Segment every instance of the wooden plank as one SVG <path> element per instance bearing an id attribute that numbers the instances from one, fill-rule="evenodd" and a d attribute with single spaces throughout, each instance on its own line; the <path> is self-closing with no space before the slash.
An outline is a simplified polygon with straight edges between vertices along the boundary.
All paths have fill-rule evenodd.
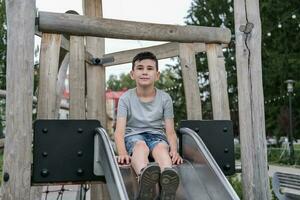
<path id="1" fill-rule="evenodd" d="M 60 106 L 61 110 L 62 109 L 68 110 L 69 109 L 69 105 L 66 103 L 61 103 Z M 0 90 L 0 98 L 6 98 L 6 93 L 8 93 L 4 90 Z M 33 96 L 33 105 L 34 107 L 37 103 L 37 97 Z"/>
<path id="2" fill-rule="evenodd" d="M 142 48 L 127 50 L 105 54 L 102 56 L 105 58 L 109 57 L 113 57 L 114 58 L 114 62 L 112 62 L 104 64 L 105 68 L 106 67 L 123 64 L 127 63 L 131 63 L 133 57 L 140 52 L 149 51 L 155 54 L 159 60 L 162 59 L 170 58 L 179 56 L 179 43 L 175 42 L 171 42 L 173 43 L 168 43 Z M 195 53 L 201 52 L 205 52 L 206 51 L 206 47 L 204 43 L 193 43 Z M 62 35 L 61 50 L 62 51 L 69 51 L 69 40 L 63 36 Z M 92 57 L 93 58 L 95 57 L 90 53 L 91 52 L 85 51 L 85 61 L 89 63 Z M 223 44 L 222 47 L 227 47 L 227 44 Z"/>
<path id="3" fill-rule="evenodd" d="M 7 62 L 6 87 L 7 91 L 6 104 L 6 134 L 4 156 L 3 173 L 9 175 L 9 179 L 6 181 L 2 180 L 2 199 L 8 200 L 25 199 L 30 199 L 31 150 L 32 136 L 32 107 L 33 85 L 34 46 L 35 14 L 35 0 L 15 0 L 13 1 L 6 1 L 7 33 Z"/>
<path id="4" fill-rule="evenodd" d="M 85 119 L 86 117 L 85 111 L 86 106 L 85 101 L 85 70 L 84 51 L 85 53 L 84 46 L 84 38 L 82 37 L 74 36 L 70 36 L 70 55 L 69 76 L 70 104 L 70 108 L 69 113 L 70 119 Z"/>
<path id="5" fill-rule="evenodd" d="M 58 118 L 59 115 L 59 111 L 61 107 L 61 102 L 63 94 L 65 87 L 65 80 L 67 76 L 67 72 L 69 64 L 70 57 L 69 53 L 67 53 L 64 58 L 59 69 L 58 76 L 57 84 L 56 89 L 56 99 L 55 114 L 55 118 Z"/>
<path id="6" fill-rule="evenodd" d="M 192 44 L 183 44 L 183 43 L 179 45 L 179 47 L 180 61 L 181 65 L 185 95 L 186 102 L 187 118 L 190 120 L 198 120 L 202 119 L 202 112 L 200 94 L 198 82 L 196 64 L 195 57 L 194 48 Z"/>
<path id="7" fill-rule="evenodd" d="M 172 25 L 162 24 L 146 23 L 130 21 L 100 18 L 59 13 L 39 12 L 39 31 L 54 33 L 64 33 L 72 35 L 77 35 L 101 37 L 111 38 L 126 39 L 161 41 L 184 42 L 189 43 L 189 42 L 212 43 L 229 43 L 231 39 L 231 34 L 228 28 L 209 27 L 199 26 L 192 26 Z"/>
<path id="8" fill-rule="evenodd" d="M 100 66 L 93 66 L 86 62 L 87 72 L 87 119 L 96 119 L 100 120 L 102 126 L 106 128 L 106 111 L 105 88 L 106 81 L 105 76 L 105 68 Z M 93 56 L 101 58 L 104 54 L 105 50 L 105 45 L 104 38 L 86 37 L 86 51 L 91 53 Z M 85 15 L 93 17 L 97 17 L 99 19 L 103 17 L 102 8 L 102 0 L 83 0 L 83 11 Z M 91 200 L 110 199 L 110 198 L 106 184 L 92 184 L 91 187 Z"/>
<path id="9" fill-rule="evenodd" d="M 237 75 L 238 82 L 239 116 L 239 122 L 241 146 L 242 175 L 243 191 L 243 197 L 246 199 L 271 199 L 269 181 L 267 167 L 267 156 L 265 128 L 264 107 L 264 102 L 262 80 L 261 47 L 261 25 L 258 0 L 247 0 L 243 1 L 235 0 L 234 5 L 236 49 Z M 248 23 L 251 22 L 253 26 Z"/>
<path id="10" fill-rule="evenodd" d="M 40 63 L 39 75 L 40 77 L 39 81 L 38 104 L 38 108 L 37 117 L 40 119 L 55 119 L 56 97 L 56 91 L 57 79 L 59 59 L 59 53 L 61 41 L 61 35 L 55 34 L 51 34 L 43 33 L 41 44 Z"/>
<path id="11" fill-rule="evenodd" d="M 213 119 L 218 120 L 229 120 L 230 118 L 230 113 L 228 96 L 227 87 L 227 76 L 226 74 L 224 58 L 222 50 L 222 46 L 218 44 L 206 44 L 208 62 L 209 74 L 209 80 L 211 92 L 212 105 L 213 113 Z"/>
<path id="12" fill-rule="evenodd" d="M 149 51 L 155 54 L 159 60 L 162 59 L 170 58 L 179 56 L 179 43 L 165 43 L 167 44 L 163 44 L 149 47 L 135 49 L 111 53 L 109 54 L 105 54 L 104 57 L 112 57 L 114 58 L 114 62 L 104 64 L 105 67 L 116 65 L 127 63 L 131 63 L 134 56 L 141 52 Z M 193 55 L 194 54 L 198 52 L 202 52 L 206 51 L 205 46 L 205 44 L 201 43 L 194 43 L 193 45 L 194 51 Z"/>

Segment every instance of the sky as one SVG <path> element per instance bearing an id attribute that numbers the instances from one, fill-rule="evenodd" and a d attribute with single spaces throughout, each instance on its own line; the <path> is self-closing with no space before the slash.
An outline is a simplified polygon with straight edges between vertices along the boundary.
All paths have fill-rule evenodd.
<path id="1" fill-rule="evenodd" d="M 107 18 L 134 21 L 167 24 L 184 25 L 185 19 L 187 12 L 191 5 L 192 0 L 102 0 L 103 10 L 103 17 Z M 82 0 L 36 0 L 36 6 L 39 11 L 45 11 L 65 13 L 68 10 L 74 10 L 82 14 Z M 157 42 L 137 40 L 127 40 L 105 39 L 105 53 L 109 53 L 114 52 L 131 49 L 140 48 L 161 44 L 163 42 Z M 130 64 L 124 64 L 106 68 L 106 78 L 107 80 L 111 74 L 118 75 L 122 73 L 128 73 L 131 67 Z M 171 64 L 175 62 L 170 59 L 165 59 L 158 62 L 161 70 L 166 68 L 165 64 Z"/>

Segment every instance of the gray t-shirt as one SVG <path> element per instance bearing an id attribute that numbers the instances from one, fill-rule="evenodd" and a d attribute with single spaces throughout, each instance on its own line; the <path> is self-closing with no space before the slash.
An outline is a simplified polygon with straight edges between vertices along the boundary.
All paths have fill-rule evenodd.
<path id="1" fill-rule="evenodd" d="M 153 134 L 164 134 L 164 119 L 172 118 L 174 117 L 172 100 L 169 94 L 161 90 L 156 89 L 156 95 L 151 102 L 141 102 L 136 93 L 136 88 L 134 88 L 129 90 L 122 95 L 119 100 L 117 117 L 126 117 L 127 121 L 125 133 L 125 137 L 132 135 L 137 134 L 144 132 L 150 132 Z"/>

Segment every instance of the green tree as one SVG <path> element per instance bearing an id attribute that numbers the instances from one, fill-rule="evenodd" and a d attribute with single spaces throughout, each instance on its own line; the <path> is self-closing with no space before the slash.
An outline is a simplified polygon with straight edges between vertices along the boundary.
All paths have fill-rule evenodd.
<path id="1" fill-rule="evenodd" d="M 288 79 L 293 79 L 297 81 L 295 85 L 295 91 L 296 95 L 293 100 L 294 124 L 295 135 L 299 137 L 300 133 L 299 125 L 300 111 L 300 94 L 298 93 L 300 85 L 299 79 L 300 75 L 300 36 L 299 32 L 300 28 L 300 2 L 296 0 L 285 2 L 277 0 L 262 0 L 260 3 L 262 26 L 263 33 L 262 38 L 262 55 L 263 77 L 264 96 L 266 101 L 265 108 L 266 126 L 267 134 L 274 135 L 284 135 L 287 130 L 287 123 L 283 123 L 286 114 L 288 102 L 288 98 L 278 98 L 285 96 L 287 91 L 284 81 Z M 231 112 L 231 116 L 237 128 L 238 121 L 237 116 L 237 85 L 235 59 L 234 22 L 233 5 L 233 0 L 224 1 L 213 0 L 194 0 L 191 6 L 186 19 L 186 23 L 192 25 L 206 26 L 225 27 L 229 28 L 233 35 L 232 40 L 224 54 L 228 79 L 228 89 Z M 205 54 L 199 54 L 197 57 L 197 65 L 199 78 L 208 79 L 207 61 Z M 208 95 L 207 101 L 204 102 L 204 116 L 210 117 L 209 112 L 210 107 L 209 103 L 209 88 L 206 86 L 201 89 L 203 94 L 206 91 Z"/>

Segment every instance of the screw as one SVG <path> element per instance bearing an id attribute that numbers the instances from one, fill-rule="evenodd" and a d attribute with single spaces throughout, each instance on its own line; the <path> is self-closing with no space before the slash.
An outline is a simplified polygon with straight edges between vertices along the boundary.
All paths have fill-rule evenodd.
<path id="1" fill-rule="evenodd" d="M 3 175 L 3 179 L 5 183 L 6 182 L 9 180 L 9 175 L 6 171 Z"/>
<path id="2" fill-rule="evenodd" d="M 77 153 L 78 157 L 84 156 L 83 155 L 83 151 L 79 150 Z"/>
<path id="3" fill-rule="evenodd" d="M 82 176 L 84 172 L 83 169 L 79 168 L 77 170 L 77 174 L 78 176 Z"/>
<path id="4" fill-rule="evenodd" d="M 228 130 L 227 126 L 226 128 L 225 126 L 223 129 L 223 132 L 227 132 Z"/>
<path id="5" fill-rule="evenodd" d="M 43 157 L 47 157 L 48 155 L 48 153 L 47 152 L 43 152 L 42 155 Z"/>
<path id="6" fill-rule="evenodd" d="M 42 177 L 47 177 L 49 174 L 49 170 L 45 168 L 46 169 L 42 169 L 41 174 Z"/>
<path id="7" fill-rule="evenodd" d="M 42 131 L 43 133 L 47 133 L 48 131 L 48 129 L 47 128 L 43 128 Z"/>
<path id="8" fill-rule="evenodd" d="M 78 128 L 77 132 L 79 133 L 83 133 L 83 129 L 82 128 Z"/>
<path id="9" fill-rule="evenodd" d="M 227 149 L 226 147 L 224 150 L 224 153 L 228 153 L 229 151 L 228 147 Z"/>
<path id="10" fill-rule="evenodd" d="M 223 168 L 226 172 L 227 171 L 231 168 L 231 165 L 229 164 L 225 164 L 227 165 L 223 166 Z"/>

